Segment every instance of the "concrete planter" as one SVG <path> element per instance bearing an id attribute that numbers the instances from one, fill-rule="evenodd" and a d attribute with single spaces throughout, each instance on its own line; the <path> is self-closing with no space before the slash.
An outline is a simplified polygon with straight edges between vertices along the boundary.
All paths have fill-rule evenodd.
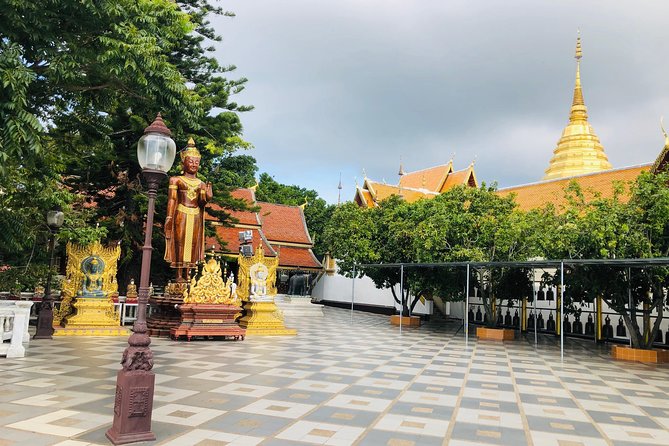
<path id="1" fill-rule="evenodd" d="M 498 340 L 502 341 L 507 340 L 514 340 L 515 336 L 515 331 L 511 329 L 495 328 L 477 327 L 477 338 L 484 340 Z"/>
<path id="2" fill-rule="evenodd" d="M 638 349 L 627 346 L 614 345 L 611 350 L 612 358 L 619 360 L 624 360 L 648 363 L 669 363 L 669 350 L 654 349 L 652 350 Z"/>

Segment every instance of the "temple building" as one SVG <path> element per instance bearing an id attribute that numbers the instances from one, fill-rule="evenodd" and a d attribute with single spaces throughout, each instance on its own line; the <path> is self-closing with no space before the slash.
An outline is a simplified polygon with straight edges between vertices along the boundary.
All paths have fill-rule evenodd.
<path id="1" fill-rule="evenodd" d="M 536 182 L 520 185 L 501 188 L 496 192 L 501 196 L 515 195 L 515 200 L 521 210 L 526 211 L 552 202 L 557 208 L 566 203 L 564 190 L 573 180 L 579 184 L 586 198 L 612 196 L 617 184 L 634 181 L 642 171 L 662 169 L 667 161 L 669 153 L 669 139 L 665 133 L 666 142 L 665 148 L 655 161 L 637 165 L 618 168 L 613 168 L 596 133 L 589 122 L 581 83 L 580 66 L 582 55 L 581 40 L 579 35 L 576 45 L 576 74 L 572 103 L 567 124 L 553 151 L 553 155 L 542 179 Z M 400 166 L 400 182 L 396 185 L 376 182 L 365 177 L 362 186 L 356 186 L 354 201 L 363 207 L 375 207 L 382 200 L 392 195 L 401 195 L 408 203 L 427 198 L 433 198 L 457 185 L 479 186 L 472 163 L 465 169 L 454 171 L 452 160 L 449 163 L 405 174 Z M 628 190 L 623 192 L 622 199 L 626 198 Z"/>
<path id="2" fill-rule="evenodd" d="M 378 205 L 378 203 L 392 195 L 402 196 L 408 202 L 413 202 L 425 198 L 433 198 L 457 185 L 466 185 L 472 187 L 478 187 L 478 182 L 474 170 L 474 163 L 470 164 L 467 168 L 455 171 L 453 167 L 453 161 L 451 160 L 446 164 L 411 172 L 405 173 L 401 165 L 399 173 L 400 179 L 397 185 L 390 185 L 383 182 L 374 181 L 364 176 L 363 186 L 356 186 L 355 202 L 360 206 L 370 208 Z"/>
<path id="3" fill-rule="evenodd" d="M 580 37 L 578 37 L 576 47 L 576 76 L 572 102 L 568 123 L 561 135 L 542 181 L 521 185 L 502 188 L 497 191 L 500 196 L 514 195 L 519 208 L 525 211 L 543 206 L 547 203 L 553 203 L 557 208 L 566 203 L 564 190 L 573 180 L 579 184 L 586 198 L 592 198 L 596 195 L 606 198 L 612 196 L 617 184 L 634 181 L 642 171 L 649 171 L 653 166 L 653 162 L 619 168 L 612 168 L 604 149 L 588 120 L 587 108 L 584 99 L 580 74 L 580 61 L 582 57 L 582 51 Z M 623 200 L 628 190 L 623 192 Z"/>
<path id="4" fill-rule="evenodd" d="M 229 260 L 235 260 L 240 251 L 241 244 L 239 235 L 240 231 L 251 231 L 252 237 L 251 244 L 255 250 L 261 243 L 266 257 L 279 257 L 279 276 L 287 279 L 289 272 L 317 272 L 321 270 L 322 265 L 312 252 L 313 243 L 308 231 L 302 206 L 294 206 L 275 204 L 256 201 L 254 188 L 241 188 L 230 192 L 234 198 L 244 200 L 252 208 L 259 209 L 255 211 L 231 211 L 231 216 L 238 221 L 231 226 L 225 226 L 217 222 L 213 218 L 211 223 L 215 228 L 217 237 L 207 237 L 206 243 L 207 249 L 212 248 Z M 213 209 L 219 210 L 216 205 L 212 205 Z M 222 245 L 218 240 L 224 241 Z"/>

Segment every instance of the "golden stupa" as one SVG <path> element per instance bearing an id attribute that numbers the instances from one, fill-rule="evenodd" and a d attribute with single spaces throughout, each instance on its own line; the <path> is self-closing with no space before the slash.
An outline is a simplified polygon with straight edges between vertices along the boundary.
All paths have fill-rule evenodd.
<path id="1" fill-rule="evenodd" d="M 568 124 L 565 128 L 550 161 L 549 166 L 545 173 L 544 180 L 568 177 L 612 169 L 603 147 L 588 120 L 587 109 L 584 102 L 580 77 L 580 60 L 582 56 L 581 42 L 579 35 L 576 46 L 576 78 L 573 99 Z"/>

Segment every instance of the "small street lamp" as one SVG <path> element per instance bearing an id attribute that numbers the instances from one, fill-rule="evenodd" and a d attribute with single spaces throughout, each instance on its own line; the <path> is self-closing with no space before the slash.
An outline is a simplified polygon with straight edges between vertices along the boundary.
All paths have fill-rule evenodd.
<path id="1" fill-rule="evenodd" d="M 151 422 L 155 379 L 155 375 L 151 370 L 153 366 L 153 354 L 149 347 L 151 340 L 147 333 L 146 309 L 149 296 L 150 270 L 152 247 L 151 242 L 156 195 L 159 185 L 165 178 L 173 163 L 176 153 L 176 143 L 170 138 L 171 132 L 165 125 L 159 112 L 153 123 L 144 130 L 144 134 L 138 144 L 137 153 L 143 176 L 147 184 L 148 206 L 139 287 L 137 317 L 133 326 L 133 333 L 128 340 L 129 345 L 124 351 L 121 363 L 123 368 L 118 372 L 115 397 L 113 425 L 106 433 L 107 438 L 115 445 L 144 441 L 152 441 L 156 438 L 151 429 Z"/>
<path id="2" fill-rule="evenodd" d="M 32 339 L 51 339 L 54 332 L 53 325 L 53 300 L 51 294 L 51 288 L 52 272 L 54 265 L 54 260 L 55 238 L 57 233 L 64 223 L 64 214 L 59 207 L 48 211 L 46 217 L 48 226 L 50 230 L 49 245 L 49 252 L 50 260 L 45 291 L 38 317 L 36 333 Z"/>

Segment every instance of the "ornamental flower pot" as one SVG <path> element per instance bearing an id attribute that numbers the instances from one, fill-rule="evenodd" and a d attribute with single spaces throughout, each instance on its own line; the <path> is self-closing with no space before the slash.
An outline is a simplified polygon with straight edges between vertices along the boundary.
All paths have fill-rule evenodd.
<path id="1" fill-rule="evenodd" d="M 614 359 L 650 363 L 669 363 L 669 350 L 655 349 L 650 350 L 633 348 L 628 346 L 612 345 L 611 354 Z"/>
<path id="2" fill-rule="evenodd" d="M 513 329 L 495 328 L 477 327 L 476 333 L 478 338 L 484 340 L 497 340 L 501 341 L 508 340 L 514 340 L 515 336 L 515 332 Z"/>

